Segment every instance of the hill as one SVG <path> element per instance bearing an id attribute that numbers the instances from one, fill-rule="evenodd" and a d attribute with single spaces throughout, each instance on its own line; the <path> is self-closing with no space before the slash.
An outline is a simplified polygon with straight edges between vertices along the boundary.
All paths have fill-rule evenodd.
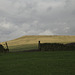
<path id="1" fill-rule="evenodd" d="M 10 51 L 20 51 L 33 49 L 37 49 L 38 47 L 38 42 L 40 39 L 41 43 L 68 43 L 75 42 L 75 36 L 60 36 L 62 35 L 58 36 L 57 35 L 51 36 L 46 36 L 42 35 L 44 36 L 38 35 L 35 35 L 31 36 L 24 36 L 10 41 L 7 41 L 9 46 Z M 2 42 L 3 46 L 4 44 L 4 42 Z M 5 47 L 6 46 L 4 46 L 4 47 Z"/>

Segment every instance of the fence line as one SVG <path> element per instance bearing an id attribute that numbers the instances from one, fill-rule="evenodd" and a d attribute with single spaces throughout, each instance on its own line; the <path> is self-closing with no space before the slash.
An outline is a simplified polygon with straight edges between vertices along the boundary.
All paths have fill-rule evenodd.
<path id="1" fill-rule="evenodd" d="M 40 40 L 38 43 L 38 49 L 41 51 L 70 51 L 75 50 L 75 43 L 69 43 L 65 44 L 59 43 L 40 43 Z"/>

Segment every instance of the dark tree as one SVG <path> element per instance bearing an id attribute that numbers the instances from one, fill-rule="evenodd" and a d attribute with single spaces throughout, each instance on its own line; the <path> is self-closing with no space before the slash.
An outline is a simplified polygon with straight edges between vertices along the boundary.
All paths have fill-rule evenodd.
<path id="1" fill-rule="evenodd" d="M 3 52 L 4 51 L 4 47 L 0 44 L 0 52 Z"/>

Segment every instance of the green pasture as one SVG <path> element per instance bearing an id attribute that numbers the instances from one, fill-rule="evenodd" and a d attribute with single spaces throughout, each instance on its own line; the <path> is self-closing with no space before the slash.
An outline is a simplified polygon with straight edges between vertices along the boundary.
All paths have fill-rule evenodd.
<path id="1" fill-rule="evenodd" d="M 11 52 L 22 51 L 29 50 L 38 49 L 38 44 L 24 44 L 26 45 L 21 45 L 13 46 L 9 46 L 9 51 Z"/>
<path id="2" fill-rule="evenodd" d="M 50 52 L 46 52 L 42 51 L 44 52 L 24 52 L 8 53 L 1 53 L 0 56 L 0 75 L 75 75 L 75 51 L 58 51 Z"/>

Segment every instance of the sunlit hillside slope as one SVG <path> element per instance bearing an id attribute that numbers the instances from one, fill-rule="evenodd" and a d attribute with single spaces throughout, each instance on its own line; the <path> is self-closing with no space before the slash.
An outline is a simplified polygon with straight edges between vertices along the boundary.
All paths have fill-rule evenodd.
<path id="1" fill-rule="evenodd" d="M 75 42 L 75 36 L 56 36 L 58 35 L 50 36 L 46 36 L 42 35 L 44 36 L 40 35 L 36 35 L 38 36 L 34 35 L 32 36 L 24 36 L 10 41 L 8 41 L 8 44 L 11 52 L 12 51 L 25 50 L 34 49 L 38 48 L 38 41 L 40 41 L 42 43 L 68 43 Z M 5 42 L 1 43 L 4 44 L 4 43 Z M 4 45 L 4 47 L 5 47 L 5 46 Z"/>

